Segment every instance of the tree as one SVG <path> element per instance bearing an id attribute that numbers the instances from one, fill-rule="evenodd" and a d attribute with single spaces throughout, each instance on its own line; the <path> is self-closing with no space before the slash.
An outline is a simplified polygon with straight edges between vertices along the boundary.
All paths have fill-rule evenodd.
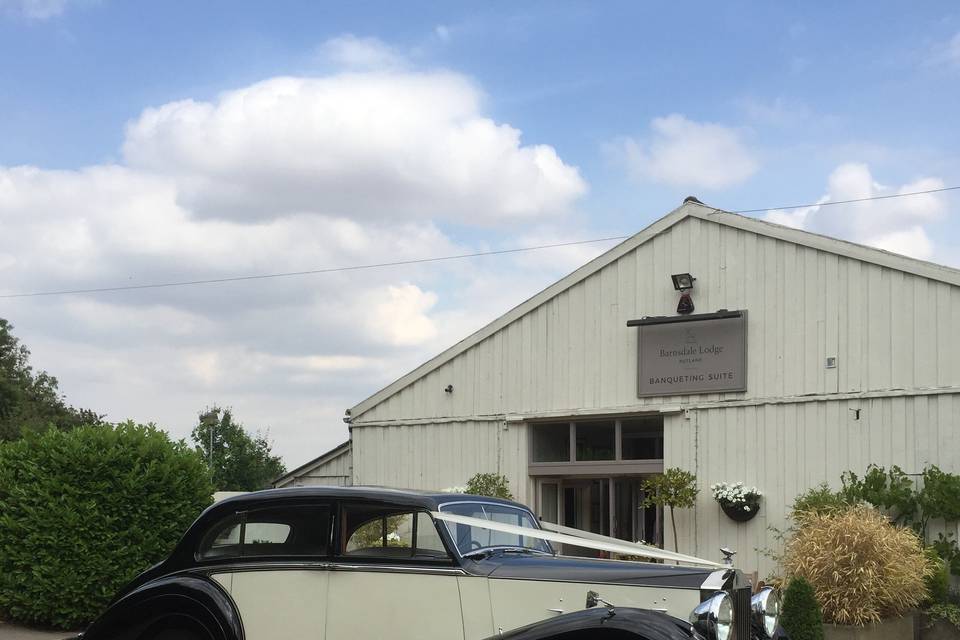
<path id="1" fill-rule="evenodd" d="M 678 468 L 670 468 L 660 475 L 652 476 L 643 482 L 642 488 L 646 495 L 643 504 L 647 506 L 667 507 L 669 510 L 674 540 L 674 549 L 678 551 L 678 541 L 674 513 L 674 508 L 690 508 L 694 507 L 698 490 L 696 486 L 696 475 Z"/>
<path id="2" fill-rule="evenodd" d="M 44 371 L 35 372 L 29 363 L 30 350 L 13 335 L 13 325 L 0 317 L 0 441 L 16 440 L 25 433 L 45 431 L 52 426 L 62 430 L 69 430 L 84 424 L 102 425 L 102 416 L 85 409 L 75 409 L 67 405 L 59 390 L 57 378 Z"/>
<path id="3" fill-rule="evenodd" d="M 470 494 L 491 497 L 497 497 L 512 500 L 513 496 L 509 488 L 509 481 L 505 476 L 492 473 L 478 473 L 468 480 L 465 493 Z"/>
<path id="4" fill-rule="evenodd" d="M 269 487 L 272 480 L 286 473 L 286 469 L 280 458 L 271 454 L 272 445 L 259 431 L 252 435 L 246 432 L 243 425 L 234 421 L 231 411 L 214 406 L 199 414 L 198 424 L 192 431 L 191 437 L 211 469 L 213 486 L 219 491 L 252 491 Z"/>

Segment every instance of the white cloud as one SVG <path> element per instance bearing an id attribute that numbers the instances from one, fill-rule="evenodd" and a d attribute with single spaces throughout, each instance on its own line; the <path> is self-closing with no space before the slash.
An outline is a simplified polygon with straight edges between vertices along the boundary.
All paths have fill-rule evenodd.
<path id="1" fill-rule="evenodd" d="M 917 258 L 928 259 L 933 255 L 933 244 L 924 226 L 940 219 L 946 211 L 945 201 L 940 194 L 925 194 L 903 198 L 895 198 L 826 206 L 819 204 L 810 207 L 788 211 L 771 210 L 767 213 L 766 220 L 773 222 L 849 240 Z M 896 188 L 882 185 L 874 179 L 867 165 L 858 163 L 846 163 L 836 168 L 829 177 L 826 194 L 817 202 L 852 200 L 938 189 L 945 185 L 939 178 L 921 178 Z"/>
<path id="2" fill-rule="evenodd" d="M 276 78 L 228 93 L 213 102 L 182 101 L 148 109 L 128 127 L 123 163 L 65 171 L 23 166 L 0 169 L 0 292 L 45 291 L 295 271 L 471 252 L 441 231 L 439 222 L 508 226 L 510 239 L 557 221 L 587 187 L 576 169 L 564 163 L 551 147 L 522 145 L 519 131 L 484 115 L 482 93 L 469 79 L 455 73 L 351 72 L 316 78 Z M 34 352 L 35 364 L 57 375 L 70 402 L 107 412 L 109 419 L 153 420 L 186 438 L 198 411 L 214 403 L 232 406 L 249 427 L 270 427 L 278 451 L 296 465 L 346 438 L 342 411 L 518 302 L 562 273 L 567 264 L 520 264 L 513 257 L 492 261 L 437 263 L 208 286 L 149 289 L 124 293 L 0 300 L 0 315 L 14 322 L 17 333 Z"/>
<path id="3" fill-rule="evenodd" d="M 948 40 L 939 43 L 933 47 L 926 57 L 925 64 L 931 66 L 950 66 L 960 68 L 960 32 L 958 32 Z"/>
<path id="4" fill-rule="evenodd" d="M 358 37 L 352 34 L 346 34 L 326 41 L 321 47 L 321 55 L 326 59 L 341 67 L 363 70 L 380 70 L 395 69 L 407 66 L 404 56 L 378 38 L 370 37 Z"/>
<path id="5" fill-rule="evenodd" d="M 363 318 L 372 334 L 379 340 L 395 346 L 403 346 L 425 344 L 437 335 L 437 328 L 428 314 L 437 303 L 438 297 L 434 292 L 425 292 L 415 285 L 406 283 L 398 286 L 388 286 L 383 290 L 370 292 L 364 305 Z"/>
<path id="6" fill-rule="evenodd" d="M 755 155 L 744 143 L 737 129 L 714 123 L 703 123 L 690 120 L 678 113 L 652 120 L 650 135 L 645 139 L 623 138 L 614 145 L 613 151 L 621 156 L 631 174 L 638 179 L 682 187 L 698 187 L 717 189 L 741 183 L 754 174 L 759 166 Z"/>
<path id="7" fill-rule="evenodd" d="M 438 39 L 445 43 L 450 41 L 452 35 L 450 26 L 445 25 L 441 24 L 435 27 L 434 32 Z"/>
<path id="8" fill-rule="evenodd" d="M 65 10 L 69 0 L 0 0 L 0 11 L 22 16 L 31 20 L 46 20 L 61 15 Z"/>
<path id="9" fill-rule="evenodd" d="M 523 146 L 518 130 L 485 117 L 481 111 L 482 95 L 472 82 L 457 73 L 431 73 L 348 73 L 319 78 L 277 78 L 224 94 L 215 103 L 182 101 L 147 110 L 129 126 L 123 152 L 129 166 L 173 178 L 177 186 L 179 202 L 198 216 L 234 220 L 262 220 L 308 211 L 355 218 L 387 220 L 436 218 L 483 225 L 507 219 L 531 219 L 566 212 L 587 188 L 577 169 L 564 163 L 548 145 Z"/>

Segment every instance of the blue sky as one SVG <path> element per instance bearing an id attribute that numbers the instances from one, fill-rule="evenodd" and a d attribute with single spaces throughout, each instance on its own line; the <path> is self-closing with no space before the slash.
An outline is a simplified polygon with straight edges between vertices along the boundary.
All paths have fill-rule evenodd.
<path id="1" fill-rule="evenodd" d="M 960 8 L 954 2 L 728 3 L 545 2 L 495 3 L 120 2 L 107 0 L 0 0 L 0 225 L 0 291 L 12 292 L 318 267 L 633 233 L 678 205 L 688 193 L 724 209 L 756 208 L 960 185 Z M 304 282 L 144 294 L 0 301 L 0 316 L 11 318 L 43 367 L 59 375 L 69 400 L 104 411 L 113 419 L 155 420 L 182 436 L 203 404 L 230 404 L 251 426 L 269 426 L 278 450 L 294 465 L 343 439 L 342 410 L 603 249 L 604 245 L 505 259 L 326 280 L 304 298 Z M 960 267 L 960 195 L 945 194 L 912 201 L 756 214 L 764 218 Z M 406 319 L 406 333 L 375 324 L 358 333 L 355 321 L 329 319 L 328 303 L 350 315 L 344 292 Z"/>

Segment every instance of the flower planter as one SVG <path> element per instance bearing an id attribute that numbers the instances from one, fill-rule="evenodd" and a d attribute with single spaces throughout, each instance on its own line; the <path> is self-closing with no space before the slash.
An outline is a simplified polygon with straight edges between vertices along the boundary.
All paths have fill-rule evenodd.
<path id="1" fill-rule="evenodd" d="M 883 621 L 877 624 L 862 626 L 856 626 L 824 624 L 824 640 L 914 640 L 917 632 L 916 615 L 908 615 L 903 617 Z"/>
<path id="2" fill-rule="evenodd" d="M 759 511 L 759 504 L 750 505 L 750 510 L 746 511 L 740 506 L 722 503 L 719 503 L 723 511 L 728 517 L 737 522 L 747 522 L 757 515 Z"/>

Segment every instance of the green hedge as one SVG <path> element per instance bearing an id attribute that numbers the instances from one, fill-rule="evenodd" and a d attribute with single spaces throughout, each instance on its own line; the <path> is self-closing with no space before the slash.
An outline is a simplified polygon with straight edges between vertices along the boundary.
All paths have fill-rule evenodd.
<path id="1" fill-rule="evenodd" d="M 154 427 L 127 423 L 115 426 L 82 427 L 68 433 L 53 430 L 18 441 L 0 444 L 0 617 L 19 622 L 65 629 L 89 624 L 128 580 L 168 555 L 184 531 L 211 500 L 212 490 L 207 469 L 198 454 L 182 442 L 172 442 L 166 433 Z"/>

